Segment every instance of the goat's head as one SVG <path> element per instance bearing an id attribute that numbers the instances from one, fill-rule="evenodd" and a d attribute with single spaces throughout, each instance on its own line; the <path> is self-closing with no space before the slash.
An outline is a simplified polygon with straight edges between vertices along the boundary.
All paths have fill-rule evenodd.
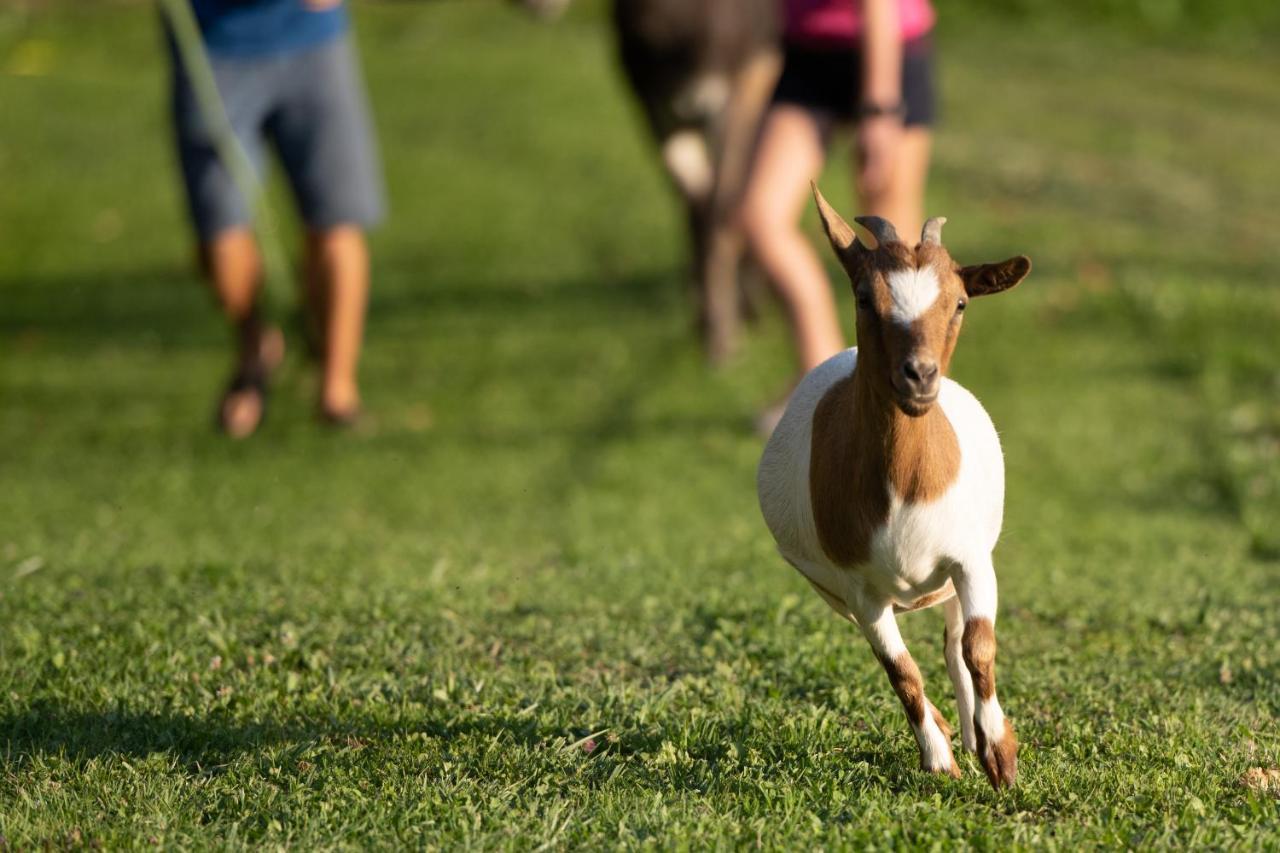
<path id="1" fill-rule="evenodd" d="M 889 221 L 871 216 L 854 218 L 877 240 L 875 249 L 865 247 L 845 220 L 828 204 L 814 184 L 813 189 L 824 228 L 837 255 L 852 281 L 857 307 L 856 316 L 860 366 L 867 364 L 873 387 L 911 417 L 925 414 L 936 400 L 958 338 L 965 308 L 971 298 L 1010 289 L 1030 272 L 1030 259 L 1020 255 L 998 263 L 959 267 L 941 243 L 941 228 L 946 219 L 934 218 L 925 223 L 919 243 L 913 248 L 903 242 Z"/>

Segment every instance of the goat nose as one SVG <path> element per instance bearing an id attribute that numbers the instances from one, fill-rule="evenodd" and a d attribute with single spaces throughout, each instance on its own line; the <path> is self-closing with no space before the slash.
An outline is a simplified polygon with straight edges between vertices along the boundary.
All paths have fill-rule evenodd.
<path id="1" fill-rule="evenodd" d="M 926 388 L 930 386 L 938 374 L 938 367 L 935 361 L 913 357 L 907 359 L 902 366 L 903 374 L 912 386 Z"/>

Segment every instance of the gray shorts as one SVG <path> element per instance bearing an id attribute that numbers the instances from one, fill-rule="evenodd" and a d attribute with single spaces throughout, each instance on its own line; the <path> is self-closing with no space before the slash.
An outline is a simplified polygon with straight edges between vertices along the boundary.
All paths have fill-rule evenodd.
<path id="1" fill-rule="evenodd" d="M 314 230 L 343 225 L 373 226 L 383 218 L 385 205 L 379 160 L 367 102 L 352 45 L 346 35 L 314 48 L 274 57 L 247 59 L 211 57 L 215 79 L 233 130 L 262 178 L 266 170 L 265 150 L 268 139 L 277 152 L 305 223 Z M 173 116 L 181 168 L 193 223 L 201 238 L 206 240 L 231 227 L 249 225 L 252 212 L 216 153 L 211 132 L 200 111 L 189 81 L 174 55 Z"/>

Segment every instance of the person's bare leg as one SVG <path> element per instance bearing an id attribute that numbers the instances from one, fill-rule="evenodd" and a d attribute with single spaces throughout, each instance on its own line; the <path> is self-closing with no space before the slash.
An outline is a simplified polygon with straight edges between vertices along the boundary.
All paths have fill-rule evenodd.
<path id="1" fill-rule="evenodd" d="M 750 250 L 773 283 L 789 314 L 801 370 L 808 371 L 845 347 L 830 283 L 812 244 L 800 228 L 800 218 L 810 193 L 809 184 L 819 176 L 825 160 L 823 140 L 824 129 L 815 115 L 799 106 L 783 105 L 773 107 L 766 117 L 754 166 L 746 188 L 741 217 Z"/>
<path id="2" fill-rule="evenodd" d="M 894 164 L 892 177 L 881 192 L 864 196 L 861 200 L 863 209 L 869 214 L 883 217 L 893 223 L 904 241 L 914 243 L 919 237 L 924 220 L 924 202 L 931 147 L 931 133 L 927 127 L 909 126 L 903 130 Z"/>
<path id="3" fill-rule="evenodd" d="M 357 372 L 362 342 L 369 287 L 369 259 L 364 233 L 359 227 L 344 225 L 308 233 L 308 262 L 319 283 L 311 296 L 323 299 L 323 370 L 319 403 L 322 416 L 339 423 L 349 422 L 359 412 L 360 400 Z"/>
<path id="4" fill-rule="evenodd" d="M 237 345 L 235 376 L 242 376 L 254 370 L 263 375 L 274 369 L 283 358 L 284 338 L 278 328 L 264 326 L 259 317 L 257 301 L 262 275 L 261 257 L 251 231 L 246 228 L 234 228 L 220 233 L 200 246 L 202 266 L 223 312 L 232 325 Z M 227 434 L 235 438 L 243 438 L 253 433 L 261 421 L 265 403 L 261 390 L 253 387 L 233 388 L 224 395 L 220 405 L 219 422 Z"/>

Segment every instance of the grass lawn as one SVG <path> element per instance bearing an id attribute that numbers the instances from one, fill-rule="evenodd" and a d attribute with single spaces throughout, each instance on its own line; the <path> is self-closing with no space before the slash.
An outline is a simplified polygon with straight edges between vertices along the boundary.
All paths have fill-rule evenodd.
<path id="1" fill-rule="evenodd" d="M 897 700 L 865 644 L 777 556 L 755 506 L 753 413 L 787 378 L 790 353 L 780 318 L 767 317 L 736 364 L 709 374 L 690 335 L 675 209 L 616 75 L 598 4 L 541 27 L 495 2 L 364 4 L 356 12 L 383 143 L 394 216 L 374 240 L 376 285 L 364 372 L 371 420 L 351 436 L 315 426 L 311 376 L 296 357 L 282 376 L 267 425 L 253 441 L 230 445 L 208 427 L 228 362 L 226 334 L 195 278 L 167 135 L 162 50 L 150 5 L 55 4 L 29 16 L 0 12 L 0 848 L 120 846 L 775 847 L 1198 845 L 1280 848 L 1280 798 L 1241 777 L 1280 765 L 1280 251 L 1277 59 L 1172 49 L 1097 31 L 950 20 L 939 35 L 945 98 L 929 210 L 948 215 L 947 243 L 962 262 L 1030 254 L 1036 271 L 1018 291 L 973 305 L 952 373 L 982 399 L 1002 431 L 1009 473 L 1005 534 L 996 556 L 1001 585 L 1000 696 L 1024 743 L 1018 786 L 997 796 L 970 755 L 960 782 L 923 775 Z M 901 620 L 935 702 L 954 720 L 936 611 Z M 834 202 L 848 211 L 847 172 L 838 160 L 824 181 Z"/>

